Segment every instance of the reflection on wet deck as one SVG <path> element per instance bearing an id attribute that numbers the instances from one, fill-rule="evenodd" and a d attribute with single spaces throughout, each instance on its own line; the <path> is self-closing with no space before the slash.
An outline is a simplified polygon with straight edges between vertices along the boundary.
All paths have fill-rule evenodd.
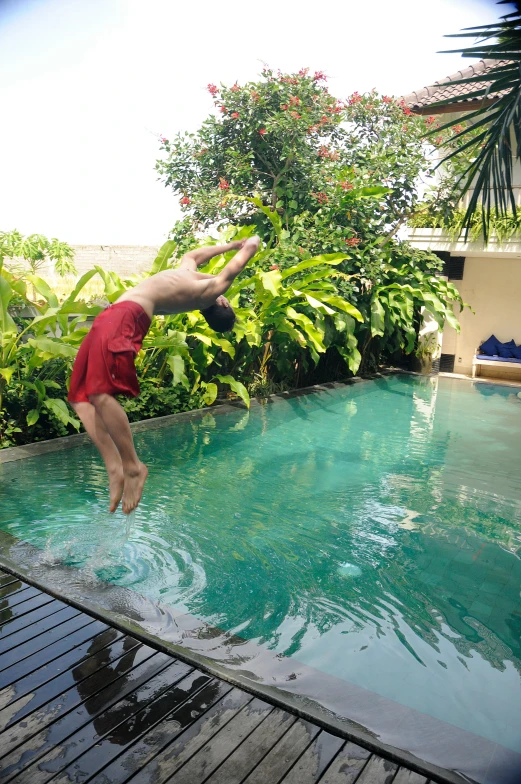
<path id="1" fill-rule="evenodd" d="M 160 784 L 167 781 L 180 784 L 364 784 L 427 784 L 427 778 L 384 758 L 227 683 L 138 641 L 130 636 L 26 584 L 6 572 L 0 570 L 0 781 L 31 784 L 85 782 L 100 784 Z"/>

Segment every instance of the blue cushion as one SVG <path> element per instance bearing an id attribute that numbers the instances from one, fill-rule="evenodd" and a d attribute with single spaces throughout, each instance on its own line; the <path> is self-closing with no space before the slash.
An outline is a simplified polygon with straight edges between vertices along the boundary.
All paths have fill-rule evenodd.
<path id="1" fill-rule="evenodd" d="M 512 353 L 512 356 L 516 358 L 517 359 L 521 360 L 521 345 L 511 349 Z"/>
<path id="2" fill-rule="evenodd" d="M 513 349 L 515 349 L 515 342 L 513 347 L 507 344 L 499 344 L 498 349 L 498 355 L 502 358 L 513 358 Z"/>
<path id="3" fill-rule="evenodd" d="M 479 349 L 479 354 L 484 354 L 489 356 L 493 356 L 498 355 L 498 348 L 500 343 L 496 337 L 493 335 L 481 345 Z"/>

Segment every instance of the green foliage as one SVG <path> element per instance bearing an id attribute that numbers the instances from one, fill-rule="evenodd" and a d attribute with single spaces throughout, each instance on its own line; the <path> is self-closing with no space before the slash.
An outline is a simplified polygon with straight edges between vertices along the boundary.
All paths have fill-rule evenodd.
<path id="1" fill-rule="evenodd" d="M 441 212 L 436 212 L 431 209 L 429 204 L 421 205 L 418 210 L 408 223 L 413 228 L 438 228 L 443 229 L 454 239 L 458 239 L 466 228 L 471 241 L 475 241 L 483 238 L 482 214 L 474 213 L 469 221 L 465 224 L 466 212 L 463 208 L 457 208 L 447 215 Z M 510 211 L 502 215 L 496 208 L 491 208 L 488 226 L 488 237 L 494 236 L 500 242 L 521 235 L 521 216 L 518 211 L 515 215 Z"/>
<path id="2" fill-rule="evenodd" d="M 463 170 L 455 188 L 458 198 L 470 192 L 469 202 L 462 223 L 466 232 L 470 231 L 475 215 L 479 214 L 485 243 L 489 238 L 493 207 L 501 217 L 506 217 L 509 211 L 516 215 L 517 211 L 513 182 L 513 160 L 521 160 L 521 76 L 519 66 L 521 55 L 521 11 L 518 4 L 516 10 L 501 17 L 497 23 L 473 27 L 453 37 L 468 37 L 479 40 L 477 44 L 463 49 L 451 50 L 476 60 L 482 58 L 497 60 L 497 64 L 487 72 L 485 86 L 482 75 L 463 79 L 456 79 L 448 84 L 469 85 L 465 93 L 458 96 L 459 101 L 475 101 L 476 110 L 467 115 L 467 125 L 458 135 L 458 148 L 447 153 L 442 164 L 456 157 L 465 159 L 469 148 L 475 152 Z M 442 129 L 453 127 L 459 120 L 451 119 Z M 449 104 L 450 99 L 433 104 L 433 108 Z M 490 95 L 494 97 L 494 102 L 489 100 Z"/>
<path id="3" fill-rule="evenodd" d="M 356 373 L 363 359 L 369 368 L 384 345 L 387 353 L 414 348 L 420 307 L 431 311 L 439 323 L 456 323 L 449 301 L 460 301 L 456 289 L 433 274 L 440 261 L 400 244 L 400 254 L 386 245 L 386 263 L 380 265 L 372 280 L 364 276 L 359 260 L 352 260 L 344 251 L 290 262 L 290 252 L 264 247 L 227 294 L 239 317 L 232 333 L 222 336 L 213 332 L 199 312 L 155 317 L 136 361 L 142 392 L 138 399 L 122 401 L 131 421 L 212 404 L 219 395 L 234 394 L 249 406 L 249 391 L 262 394 L 300 384 L 332 351 L 339 358 L 343 374 Z M 71 294 L 61 303 L 43 280 L 33 275 L 18 278 L 4 268 L 0 275 L 0 441 L 3 447 L 72 432 L 80 425 L 65 401 L 67 384 L 76 352 L 88 329 L 86 322 L 102 309 L 81 301 L 82 290 L 95 274 L 103 280 L 107 300 L 112 300 L 133 284 L 97 268 L 81 277 Z M 176 248 L 170 241 L 161 250 L 152 268 L 166 269 Z M 205 269 L 216 273 L 227 261 L 228 255 L 212 259 Z M 229 228 L 223 233 L 240 237 L 252 233 L 253 227 Z M 10 303 L 24 292 L 25 311 L 13 311 Z M 338 269 L 349 263 L 359 270 L 348 275 Z M 285 260 L 283 268 L 269 262 L 276 256 Z M 350 300 L 339 291 L 342 284 L 349 290 Z"/>
<path id="4" fill-rule="evenodd" d="M 417 202 L 417 176 L 430 168 L 422 141 L 426 122 L 392 99 L 372 92 L 366 95 L 353 94 L 343 102 L 329 94 L 321 72 L 313 76 L 305 69 L 295 74 L 276 73 L 267 67 L 258 81 L 229 87 L 208 85 L 216 109 L 195 133 L 178 134 L 173 140 L 161 139 L 164 157 L 155 165 L 163 180 L 179 197 L 187 216 L 173 229 L 172 236 L 177 242 L 211 226 L 225 226 L 232 221 L 254 226 L 265 242 L 287 242 L 290 236 L 311 255 L 339 250 L 345 241 L 397 230 Z"/>
<path id="5" fill-rule="evenodd" d="M 34 275 L 49 259 L 53 264 L 55 271 L 61 276 L 69 274 L 76 274 L 76 269 L 73 262 L 74 252 L 68 244 L 54 238 L 50 240 L 42 235 L 33 234 L 25 237 L 16 230 L 8 232 L 0 232 L 0 269 L 4 263 L 5 259 L 14 260 L 17 267 L 24 263 Z"/>

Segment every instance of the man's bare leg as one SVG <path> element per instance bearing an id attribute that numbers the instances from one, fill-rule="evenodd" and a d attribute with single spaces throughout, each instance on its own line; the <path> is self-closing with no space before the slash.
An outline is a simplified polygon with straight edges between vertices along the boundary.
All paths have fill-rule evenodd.
<path id="1" fill-rule="evenodd" d="M 124 487 L 122 501 L 122 509 L 124 513 L 130 513 L 138 504 L 141 498 L 143 487 L 148 474 L 146 466 L 140 462 L 135 451 L 132 435 L 126 414 L 115 398 L 108 394 L 97 394 L 89 398 L 96 410 L 118 450 L 122 463 L 124 478 Z"/>
<path id="2" fill-rule="evenodd" d="M 115 512 L 123 494 L 124 480 L 123 469 L 120 453 L 93 405 L 87 402 L 80 402 L 71 404 L 84 426 L 87 433 L 98 449 L 104 461 L 109 479 L 110 506 L 108 511 Z"/>

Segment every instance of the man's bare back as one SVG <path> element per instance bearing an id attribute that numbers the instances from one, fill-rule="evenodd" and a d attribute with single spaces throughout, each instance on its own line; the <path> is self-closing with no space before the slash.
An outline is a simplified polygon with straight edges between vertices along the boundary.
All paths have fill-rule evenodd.
<path id="1" fill-rule="evenodd" d="M 139 503 L 148 472 L 146 466 L 140 462 L 135 451 L 131 432 L 126 414 L 114 396 L 119 393 L 134 396 L 139 392 L 134 365 L 134 355 L 140 348 L 153 316 L 200 310 L 210 326 L 217 331 L 226 331 L 232 328 L 235 318 L 232 308 L 223 295 L 259 248 L 259 237 L 253 237 L 244 241 L 197 249 L 184 255 L 177 269 L 164 271 L 148 278 L 120 297 L 116 303 L 97 317 L 76 358 L 70 385 L 69 401 L 82 421 L 87 432 L 98 448 L 104 460 L 109 477 L 110 511 L 114 512 L 122 499 L 122 511 L 129 514 Z M 205 264 L 210 258 L 232 250 L 239 251 L 216 276 L 197 273 L 197 268 Z"/>
<path id="2" fill-rule="evenodd" d="M 259 239 L 255 237 L 241 242 L 234 242 L 224 246 L 212 246 L 191 251 L 183 257 L 178 268 L 161 272 L 143 281 L 134 288 L 123 295 L 117 302 L 132 301 L 139 303 L 149 316 L 164 314 L 174 314 L 196 310 L 203 311 L 213 305 L 222 297 L 221 305 L 228 308 L 227 300 L 222 296 L 258 248 Z M 197 272 L 197 268 L 205 264 L 211 257 L 232 250 L 244 251 L 239 253 L 216 275 L 208 275 Z"/>

